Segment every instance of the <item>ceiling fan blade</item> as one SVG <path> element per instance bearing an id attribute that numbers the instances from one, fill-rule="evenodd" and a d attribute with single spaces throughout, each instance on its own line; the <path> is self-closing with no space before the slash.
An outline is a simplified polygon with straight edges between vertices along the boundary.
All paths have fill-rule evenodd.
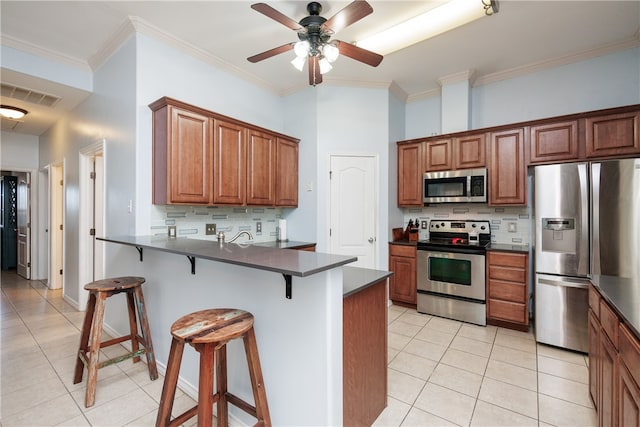
<path id="1" fill-rule="evenodd" d="M 249 62 L 255 63 L 279 54 L 289 51 L 293 49 L 295 43 L 290 43 L 283 45 L 266 51 L 247 58 Z"/>
<path id="2" fill-rule="evenodd" d="M 290 18 L 268 5 L 264 3 L 256 3 L 252 5 L 251 4 L 251 8 L 276 21 L 282 24 L 295 31 L 298 31 L 304 28 L 297 22 Z"/>
<path id="3" fill-rule="evenodd" d="M 383 59 L 383 56 L 368 50 L 364 49 L 352 44 L 337 40 L 335 40 L 336 45 L 339 50 L 340 54 L 351 58 L 369 65 L 375 67 L 379 65 Z"/>
<path id="4" fill-rule="evenodd" d="M 319 60 L 319 56 L 309 56 L 308 64 L 309 72 L 309 84 L 313 86 L 322 83 L 322 74 L 320 73 Z"/>
<path id="5" fill-rule="evenodd" d="M 371 5 L 365 1 L 361 0 L 354 1 L 338 12 L 332 17 L 325 22 L 322 26 L 325 29 L 331 30 L 334 34 L 335 33 L 365 17 L 373 12 L 373 9 Z"/>

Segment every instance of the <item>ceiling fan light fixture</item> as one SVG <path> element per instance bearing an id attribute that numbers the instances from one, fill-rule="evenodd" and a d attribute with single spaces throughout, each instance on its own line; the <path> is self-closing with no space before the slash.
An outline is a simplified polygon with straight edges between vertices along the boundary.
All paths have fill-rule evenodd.
<path id="1" fill-rule="evenodd" d="M 306 57 L 304 56 L 296 56 L 291 62 L 292 65 L 298 70 L 302 72 L 306 61 L 305 62 Z"/>
<path id="2" fill-rule="evenodd" d="M 323 74 L 328 73 L 333 67 L 330 63 L 328 59 L 326 57 L 322 57 L 319 61 L 319 63 L 320 73 Z"/>
<path id="3" fill-rule="evenodd" d="M 327 59 L 329 63 L 332 63 L 336 61 L 339 56 L 339 49 L 332 43 L 328 43 L 323 46 L 323 47 L 322 51 L 325 58 Z"/>
<path id="4" fill-rule="evenodd" d="M 384 55 L 399 50 L 466 24 L 483 17 L 495 14 L 498 10 L 497 0 L 451 0 L 443 4 L 415 17 L 381 32 L 356 42 L 357 46 L 365 49 L 372 50 Z"/>
<path id="5" fill-rule="evenodd" d="M 16 107 L 7 105 L 0 105 L 0 115 L 3 117 L 14 120 L 18 120 L 24 117 L 29 111 Z"/>
<path id="6" fill-rule="evenodd" d="M 299 57 L 306 58 L 308 55 L 311 47 L 309 42 L 305 40 L 303 41 L 298 41 L 294 46 L 294 51 L 297 57 Z"/>

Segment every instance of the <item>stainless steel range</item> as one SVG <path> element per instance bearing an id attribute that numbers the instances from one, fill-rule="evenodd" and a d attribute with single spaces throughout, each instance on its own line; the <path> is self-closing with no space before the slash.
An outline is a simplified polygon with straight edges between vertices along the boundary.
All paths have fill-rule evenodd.
<path id="1" fill-rule="evenodd" d="M 422 313 L 430 314 L 486 326 L 485 254 L 491 238 L 490 225 L 489 221 L 460 220 L 431 220 L 429 226 L 429 239 L 419 241 L 417 245 L 418 252 L 417 257 L 417 286 L 418 290 L 417 301 L 417 310 Z"/>

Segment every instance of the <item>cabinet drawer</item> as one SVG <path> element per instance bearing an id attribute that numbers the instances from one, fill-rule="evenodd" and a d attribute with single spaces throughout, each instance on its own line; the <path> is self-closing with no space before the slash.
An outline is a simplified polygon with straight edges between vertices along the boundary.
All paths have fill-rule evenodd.
<path id="1" fill-rule="evenodd" d="M 526 303 L 527 293 L 527 288 L 524 284 L 520 284 L 500 281 L 498 280 L 490 280 L 489 287 L 489 297 L 493 299 L 497 299 L 509 301 L 523 304 Z"/>
<path id="2" fill-rule="evenodd" d="M 415 258 L 417 250 L 415 246 L 399 245 L 395 245 L 391 244 L 390 247 L 390 255 L 394 256 L 411 257 Z"/>
<path id="3" fill-rule="evenodd" d="M 593 285 L 589 287 L 589 306 L 593 312 L 596 318 L 599 319 L 600 317 L 600 312 L 599 308 L 600 302 L 600 296 L 598 292 L 594 287 Z"/>
<path id="4" fill-rule="evenodd" d="M 619 345 L 619 352 L 624 363 L 628 369 L 629 372 L 636 382 L 636 383 L 640 385 L 640 342 L 628 328 L 624 324 L 620 324 Z"/>
<path id="5" fill-rule="evenodd" d="M 526 275 L 525 270 L 517 268 L 513 268 L 489 265 L 489 278 L 509 281 L 521 283 L 526 283 Z"/>
<path id="6" fill-rule="evenodd" d="M 500 252 L 489 252 L 488 255 L 490 265 L 504 266 L 508 267 L 525 268 L 526 266 L 526 254 L 520 254 Z"/>
<path id="7" fill-rule="evenodd" d="M 600 320 L 601 326 L 605 333 L 609 337 L 616 348 L 618 347 L 618 339 L 619 321 L 617 316 L 605 301 L 601 299 L 600 302 Z"/>
<path id="8" fill-rule="evenodd" d="M 488 312 L 488 317 L 524 324 L 527 322 L 526 315 L 526 308 L 524 304 L 492 299 L 490 298 L 488 302 L 489 303 Z"/>

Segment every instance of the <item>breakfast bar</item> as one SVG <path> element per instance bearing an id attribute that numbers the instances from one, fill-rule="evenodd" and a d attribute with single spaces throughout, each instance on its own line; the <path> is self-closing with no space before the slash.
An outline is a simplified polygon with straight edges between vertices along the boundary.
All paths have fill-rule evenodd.
<path id="1" fill-rule="evenodd" d="M 382 396 L 378 407 L 386 405 L 386 282 L 389 272 L 349 267 L 356 257 L 286 249 L 307 246 L 305 242 L 240 244 L 184 238 L 171 238 L 163 236 L 120 236 L 99 238 L 113 244 L 105 245 L 105 251 L 115 269 L 111 274 L 138 275 L 146 278 L 145 296 L 151 332 L 160 371 L 165 369 L 171 340 L 170 327 L 175 320 L 187 313 L 202 309 L 232 307 L 252 312 L 255 318 L 255 329 L 271 416 L 274 425 L 341 425 L 352 404 L 343 399 L 343 385 L 358 386 L 343 366 L 343 354 L 352 358 L 344 364 L 358 367 L 362 361 L 352 359 L 368 355 L 361 350 L 351 351 L 343 340 L 343 328 L 367 325 L 369 314 L 381 325 L 377 332 L 381 340 L 377 357 L 381 362 L 384 387 L 375 391 Z M 231 341 L 228 346 L 229 373 L 228 377 L 229 389 L 242 398 L 252 401 L 252 394 L 242 345 Z M 185 350 L 179 382 L 180 388 L 191 396 L 197 396 L 198 360 L 196 351 Z M 376 302 L 375 309 L 359 310 L 357 323 L 352 321 L 351 301 L 360 296 Z M 126 330 L 128 325 L 125 312 L 108 311 L 106 323 L 116 330 Z M 252 418 L 230 407 L 230 418 L 241 424 L 252 424 Z M 119 310 L 119 303 L 111 308 Z"/>

